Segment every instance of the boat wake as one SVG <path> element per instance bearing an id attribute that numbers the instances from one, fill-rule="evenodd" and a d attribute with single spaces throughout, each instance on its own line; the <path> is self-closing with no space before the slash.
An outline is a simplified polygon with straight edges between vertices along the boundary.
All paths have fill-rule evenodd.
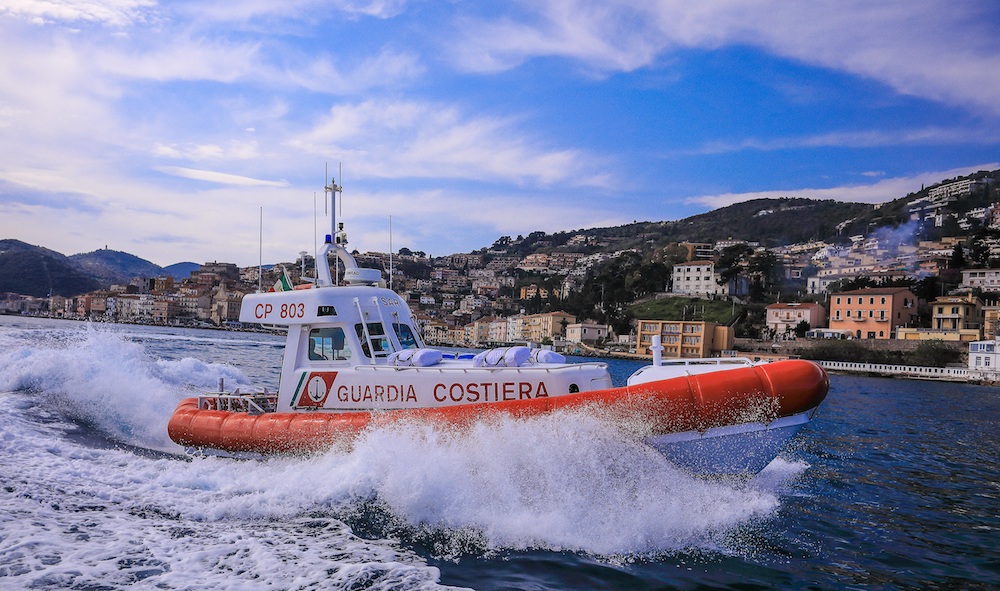
<path id="1" fill-rule="evenodd" d="M 90 426 L 112 441 L 155 450 L 179 452 L 181 448 L 168 439 L 166 433 L 169 411 L 181 398 L 217 387 L 219 377 L 235 387 L 250 385 L 244 373 L 228 365 L 206 363 L 190 357 L 175 360 L 153 359 L 141 345 L 132 341 L 113 327 L 95 327 L 87 325 L 84 330 L 64 333 L 40 346 L 19 342 L 16 335 L 6 334 L 0 355 L 0 391 L 21 393 L 29 397 L 34 405 L 63 413 L 70 419 Z"/>
<path id="2" fill-rule="evenodd" d="M 0 499 L 7 515 L 0 528 L 0 580 L 48 589 L 99 584 L 122 588 L 138 581 L 163 587 L 260 588 L 297 581 L 295 588 L 380 582 L 379 588 L 436 588 L 439 575 L 419 554 L 455 559 L 531 549 L 579 552 L 599 557 L 648 556 L 691 549 L 740 554 L 731 534 L 776 514 L 789 484 L 806 465 L 779 459 L 752 480 L 707 480 L 691 477 L 635 438 L 587 413 L 559 413 L 518 420 L 505 415 L 458 431 L 435 425 L 398 423 L 367 430 L 350 449 L 335 449 L 317 455 L 252 461 L 215 457 L 134 453 L 132 449 L 88 444 L 85 438 L 67 436 L 73 430 L 89 430 L 109 440 L 150 450 L 181 451 L 166 438 L 166 423 L 178 399 L 215 386 L 220 376 L 236 386 L 250 381 L 233 367 L 186 358 L 154 360 L 141 346 L 116 333 L 92 328 L 41 344 L 20 341 L 5 332 L 0 341 L 0 438 L 5 452 L 0 459 Z"/>
<path id="3" fill-rule="evenodd" d="M 442 557 L 458 557 L 466 553 L 487 554 L 503 550 L 545 549 L 559 551 L 578 551 L 600 556 L 643 555 L 693 548 L 726 551 L 726 532 L 769 516 L 780 506 L 780 491 L 806 466 L 782 461 L 750 480 L 696 478 L 679 469 L 643 443 L 623 437 L 619 429 L 584 413 L 558 413 L 524 420 L 506 417 L 457 432 L 429 426 L 397 425 L 368 432 L 349 453 L 331 452 L 312 460 L 324 478 L 313 486 L 329 491 L 328 501 L 353 503 L 364 497 L 375 499 L 397 520 L 394 535 L 412 535 Z"/>

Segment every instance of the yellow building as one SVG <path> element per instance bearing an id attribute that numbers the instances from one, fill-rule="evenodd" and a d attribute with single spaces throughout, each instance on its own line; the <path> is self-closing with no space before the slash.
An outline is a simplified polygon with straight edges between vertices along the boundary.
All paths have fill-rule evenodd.
<path id="1" fill-rule="evenodd" d="M 524 339 L 531 342 L 539 343 L 551 340 L 555 337 L 564 337 L 566 333 L 566 327 L 576 322 L 575 316 L 561 311 L 524 316 L 522 322 L 522 330 Z"/>
<path id="2" fill-rule="evenodd" d="M 651 355 L 652 336 L 657 335 L 661 336 L 662 354 L 664 358 L 700 358 L 718 356 L 722 351 L 733 349 L 735 339 L 733 328 L 710 322 L 679 321 L 673 320 L 637 320 L 637 353 Z"/>
<path id="3" fill-rule="evenodd" d="M 932 316 L 931 329 L 903 328 L 897 329 L 897 338 L 905 340 L 938 340 L 971 342 L 983 339 L 984 313 L 983 302 L 971 294 L 964 296 L 946 296 L 940 297 L 931 302 Z"/>

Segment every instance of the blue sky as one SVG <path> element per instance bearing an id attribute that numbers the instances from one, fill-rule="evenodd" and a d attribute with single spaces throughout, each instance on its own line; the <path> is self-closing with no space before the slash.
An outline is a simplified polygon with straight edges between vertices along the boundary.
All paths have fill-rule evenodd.
<path id="1" fill-rule="evenodd" d="M 500 236 L 682 218 L 742 200 L 788 196 L 879 203 L 956 175 L 1000 167 L 1000 6 L 997 2 L 720 0 L 643 2 L 574 0 L 485 2 L 394 0 L 191 1 L 101 0 L 82 2 L 0 0 L 0 238 L 14 238 L 71 254 L 105 247 L 126 251 L 161 265 L 218 260 L 245 265 L 291 259 L 314 248 L 314 202 L 322 196 L 325 166 L 343 166 L 344 220 L 354 249 L 387 251 L 391 216 L 393 245 L 440 255 L 486 247 Z M 261 208 L 265 240 L 259 246 Z"/>

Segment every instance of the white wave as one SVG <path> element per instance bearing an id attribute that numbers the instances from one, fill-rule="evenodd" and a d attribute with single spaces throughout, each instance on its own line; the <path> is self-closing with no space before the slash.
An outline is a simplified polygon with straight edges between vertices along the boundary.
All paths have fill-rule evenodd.
<path id="1" fill-rule="evenodd" d="M 644 554 L 692 547 L 716 548 L 726 531 L 771 514 L 780 506 L 774 487 L 780 479 L 770 485 L 701 480 L 681 471 L 643 443 L 626 438 L 611 425 L 586 415 L 560 413 L 528 420 L 506 419 L 474 426 L 470 431 L 450 432 L 428 427 L 399 426 L 371 431 L 348 456 L 328 455 L 320 460 L 320 472 L 328 475 L 328 482 L 313 483 L 341 495 L 372 494 L 410 525 L 469 531 L 484 539 L 489 549 L 534 547 L 579 551 L 601 555 Z"/>
<path id="2" fill-rule="evenodd" d="M 36 404 L 59 409 L 74 418 L 89 424 L 114 440 L 151 449 L 179 451 L 179 447 L 167 439 L 166 425 L 170 415 L 180 399 L 193 393 L 215 388 L 220 377 L 225 378 L 228 386 L 250 385 L 242 370 L 220 364 L 207 364 L 193 358 L 174 360 L 153 360 L 141 345 L 130 341 L 117 331 L 87 327 L 55 339 L 50 335 L 43 341 L 25 341 L 19 346 L 0 352 L 0 391 L 31 391 Z"/>
<path id="3" fill-rule="evenodd" d="M 534 548 L 582 552 L 602 556 L 652 555 L 690 548 L 727 551 L 731 533 L 775 515 L 789 482 L 805 469 L 804 463 L 779 459 L 752 481 L 708 481 L 692 477 L 628 434 L 591 415 L 562 413 L 525 420 L 499 419 L 457 431 L 410 423 L 370 429 L 351 448 L 305 457 L 279 457 L 264 461 L 238 461 L 222 458 L 151 458 L 114 450 L 91 449 L 66 438 L 59 412 L 89 423 L 116 439 L 149 448 L 177 450 L 166 438 L 166 423 L 178 400 L 194 389 L 212 389 L 220 375 L 233 385 L 247 382 L 240 370 L 187 357 L 175 360 L 152 359 L 142 346 L 112 332 L 88 329 L 39 344 L 5 336 L 11 346 L 0 352 L 0 391 L 18 390 L 18 394 L 0 396 L 0 482 L 0 500 L 11 519 L 0 520 L 0 581 L 48 581 L 40 587 L 84 587 L 99 579 L 122 587 L 130 580 L 173 588 L 311 588 L 335 578 L 346 586 L 374 576 L 375 588 L 421 588 L 436 585 L 438 572 L 394 543 L 361 541 L 334 517 L 375 501 L 411 532 L 436 532 L 454 543 L 440 548 L 441 555 L 461 556 L 464 540 L 473 539 L 482 552 Z"/>
<path id="4" fill-rule="evenodd" d="M 420 557 L 389 542 L 364 540 L 355 536 L 345 524 L 328 516 L 311 516 L 296 502 L 290 503 L 299 511 L 253 511 L 263 519 L 241 518 L 238 508 L 255 489 L 277 506 L 284 505 L 272 480 L 260 478 L 270 470 L 268 463 L 221 460 L 152 459 L 117 450 L 90 449 L 59 438 L 59 424 L 29 420 L 24 412 L 35 409 L 23 395 L 0 397 L 0 439 L 5 453 L 0 456 L 0 506 L 4 506 L 4 519 L 0 521 L 0 588 L 66 589 L 71 588 L 125 589 L 134 588 L 250 590 L 261 589 L 311 590 L 320 588 L 439 589 L 439 569 L 427 566 Z M 280 521 L 265 516 L 285 515 Z"/>

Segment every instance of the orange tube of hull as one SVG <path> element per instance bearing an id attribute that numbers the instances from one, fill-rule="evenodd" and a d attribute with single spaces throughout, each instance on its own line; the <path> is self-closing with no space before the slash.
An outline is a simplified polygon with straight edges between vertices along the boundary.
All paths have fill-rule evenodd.
<path id="1" fill-rule="evenodd" d="M 790 360 L 751 367 L 679 377 L 632 386 L 542 398 L 440 407 L 371 412 L 266 413 L 259 415 L 212 410 L 199 410 L 195 398 L 186 399 L 179 404 L 168 424 L 168 433 L 173 441 L 186 446 L 215 448 L 227 451 L 273 453 L 319 450 L 354 440 L 376 417 L 379 423 L 409 420 L 464 425 L 491 416 L 529 417 L 554 411 L 592 408 L 613 420 L 640 422 L 648 427 L 650 436 L 752 422 L 768 423 L 774 419 L 811 410 L 821 403 L 829 390 L 829 378 L 822 368 L 810 361 Z"/>

